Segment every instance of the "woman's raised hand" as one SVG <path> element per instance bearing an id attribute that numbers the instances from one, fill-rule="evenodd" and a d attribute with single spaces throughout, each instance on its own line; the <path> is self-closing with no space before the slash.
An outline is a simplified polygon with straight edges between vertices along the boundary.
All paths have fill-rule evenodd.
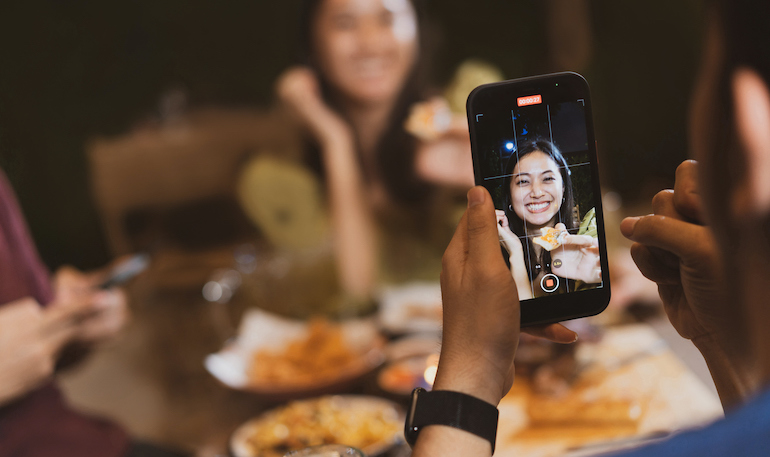
<path id="1" fill-rule="evenodd" d="M 343 141 L 352 141 L 353 135 L 350 126 L 324 102 L 317 77 L 313 71 L 306 67 L 299 66 L 290 68 L 279 77 L 275 87 L 279 100 L 296 116 L 302 124 L 308 128 L 317 141 L 323 145 L 328 144 L 337 144 Z"/>
<path id="2" fill-rule="evenodd" d="M 557 275 L 568 279 L 579 280 L 588 283 L 597 283 L 601 281 L 601 270 L 598 240 L 588 235 L 574 235 L 566 234 L 560 247 L 552 251 L 551 270 Z M 562 223 L 558 223 L 554 228 L 558 230 L 566 231 L 566 226 Z"/>
<path id="3" fill-rule="evenodd" d="M 495 210 L 498 228 L 498 234 L 500 241 L 508 252 L 510 256 L 519 255 L 523 255 L 523 248 L 520 239 L 510 230 L 509 223 L 504 211 L 500 210 Z"/>
<path id="4" fill-rule="evenodd" d="M 498 236 L 501 243 L 508 253 L 510 266 L 511 270 L 511 274 L 516 284 L 519 298 L 521 300 L 533 298 L 533 294 L 524 257 L 522 244 L 520 238 L 510 230 L 509 223 L 504 211 L 500 210 L 495 210 Z"/>

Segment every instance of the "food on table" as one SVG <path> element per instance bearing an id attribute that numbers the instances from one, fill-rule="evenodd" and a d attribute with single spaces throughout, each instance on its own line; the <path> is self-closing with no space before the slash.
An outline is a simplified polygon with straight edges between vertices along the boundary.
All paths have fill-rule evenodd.
<path id="1" fill-rule="evenodd" d="M 532 242 L 542 247 L 548 251 L 558 248 L 563 242 L 568 232 L 549 227 L 544 227 L 540 229 L 541 231 L 541 236 L 533 238 Z"/>
<path id="2" fill-rule="evenodd" d="M 327 396 L 310 400 L 296 401 L 278 409 L 267 413 L 259 419 L 246 425 L 246 446 L 251 452 L 251 457 L 279 457 L 289 451 L 324 444 L 344 444 L 366 451 L 373 446 L 391 443 L 397 441 L 403 427 L 403 417 L 393 405 L 385 400 L 362 397 L 345 397 Z"/>
<path id="3" fill-rule="evenodd" d="M 250 382 L 258 385 L 273 384 L 291 386 L 301 386 L 321 383 L 339 378 L 341 373 L 357 369 L 361 361 L 357 354 L 349 347 L 341 327 L 324 319 L 314 319 L 309 323 L 307 336 L 289 342 L 284 349 L 278 350 L 262 349 L 254 353 L 249 373 Z"/>
<path id="4" fill-rule="evenodd" d="M 378 384 L 384 390 L 393 394 L 408 395 L 417 387 L 431 389 L 436 374 L 439 358 L 438 354 L 422 354 L 393 362 L 381 370 L 378 376 Z"/>
<path id="5" fill-rule="evenodd" d="M 582 391 L 578 390 L 564 397 L 558 398 L 549 396 L 535 395 L 530 398 L 527 410 L 531 426 L 578 425 L 606 425 L 623 426 L 635 428 L 642 414 L 643 410 L 640 402 L 620 399 L 596 398 L 583 398 Z"/>
<path id="6" fill-rule="evenodd" d="M 407 319 L 422 319 L 435 320 L 441 323 L 443 315 L 443 311 L 440 301 L 433 306 L 427 306 L 422 303 L 407 303 L 405 306 L 406 310 L 405 314 Z"/>

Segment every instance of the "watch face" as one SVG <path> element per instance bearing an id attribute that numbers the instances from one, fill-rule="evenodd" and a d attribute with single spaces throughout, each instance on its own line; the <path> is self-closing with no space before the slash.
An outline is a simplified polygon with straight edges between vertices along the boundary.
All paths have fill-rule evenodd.
<path id="1" fill-rule="evenodd" d="M 406 418 L 404 431 L 405 439 L 412 448 L 416 442 L 417 437 L 419 433 L 419 427 L 414 425 L 414 419 L 419 395 L 427 390 L 419 387 L 412 391 L 412 397 L 410 407 Z"/>

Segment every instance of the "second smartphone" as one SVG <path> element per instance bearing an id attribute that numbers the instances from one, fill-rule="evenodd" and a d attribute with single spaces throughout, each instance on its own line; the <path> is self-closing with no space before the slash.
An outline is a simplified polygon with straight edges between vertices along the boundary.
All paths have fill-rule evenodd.
<path id="1" fill-rule="evenodd" d="M 518 290 L 521 307 L 521 325 L 526 326 L 555 322 L 598 314 L 609 304 L 610 289 L 598 168 L 589 88 L 585 79 L 577 73 L 566 72 L 507 81 L 479 86 L 468 97 L 467 110 L 476 184 L 487 188 L 495 204 L 501 248 Z"/>

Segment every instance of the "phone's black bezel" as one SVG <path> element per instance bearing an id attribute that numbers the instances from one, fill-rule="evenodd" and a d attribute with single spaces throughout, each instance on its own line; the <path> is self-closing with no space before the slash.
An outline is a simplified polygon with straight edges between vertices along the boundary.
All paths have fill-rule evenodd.
<path id="1" fill-rule="evenodd" d="M 595 207 L 603 287 L 584 290 L 573 293 L 540 297 L 527 300 L 521 302 L 521 327 L 537 325 L 596 315 L 606 309 L 610 298 L 610 283 L 600 186 L 596 143 L 589 86 L 585 78 L 575 72 L 563 72 L 505 81 L 497 83 L 482 85 L 473 90 L 467 100 L 467 111 L 476 185 L 484 185 L 484 180 L 480 173 L 479 159 L 482 153 L 477 146 L 476 115 L 492 111 L 484 108 L 488 106 L 495 106 L 499 109 L 504 106 L 517 107 L 517 98 L 535 95 L 543 95 L 542 103 L 551 103 L 560 101 L 584 99 L 587 134 L 593 190 L 596 201 Z"/>

